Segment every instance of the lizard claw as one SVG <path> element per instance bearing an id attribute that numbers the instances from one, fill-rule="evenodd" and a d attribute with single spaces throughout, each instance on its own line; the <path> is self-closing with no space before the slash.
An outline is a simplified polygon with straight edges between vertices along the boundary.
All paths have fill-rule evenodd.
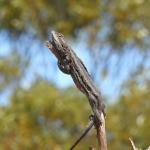
<path id="1" fill-rule="evenodd" d="M 94 115 L 92 113 L 89 117 L 89 119 L 91 122 L 94 118 Z"/>

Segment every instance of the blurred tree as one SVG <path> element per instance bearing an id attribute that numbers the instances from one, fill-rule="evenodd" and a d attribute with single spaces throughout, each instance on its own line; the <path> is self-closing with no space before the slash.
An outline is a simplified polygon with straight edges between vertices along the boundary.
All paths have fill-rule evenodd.
<path id="1" fill-rule="evenodd" d="M 77 31 L 84 28 L 88 26 L 90 28 L 89 33 L 90 41 L 99 37 L 99 31 L 103 31 L 104 28 L 107 28 L 108 32 L 104 39 L 106 42 L 113 43 L 110 45 L 119 45 L 126 44 L 131 42 L 136 44 L 142 44 L 142 42 L 146 42 L 146 37 L 149 38 L 150 24 L 148 20 L 149 17 L 150 5 L 149 6 L 150 1 L 140 0 L 135 0 L 131 1 L 129 0 L 125 1 L 121 0 L 112 0 L 114 1 L 103 0 L 99 1 L 99 0 L 90 1 L 82 0 L 71 0 L 73 1 L 65 0 L 40 0 L 36 1 L 10 0 L 6 1 L 2 0 L 0 2 L 0 8 L 1 14 L 0 18 L 1 24 L 0 29 L 5 30 L 11 33 L 22 33 L 28 31 L 31 33 L 38 33 L 38 35 L 43 37 L 47 36 L 48 30 L 54 28 L 59 31 L 65 34 L 74 35 L 78 32 Z"/>
<path id="2" fill-rule="evenodd" d="M 25 1 L 21 0 L 12 0 L 4 1 L 6 0 L 1 0 L 0 3 L 1 10 L 1 14 L 0 18 L 1 24 L 0 28 L 8 31 L 14 33 L 22 33 L 29 30 L 33 33 L 38 33 L 39 36 L 44 36 L 44 38 L 47 34 L 49 29 L 54 28 L 59 31 L 67 34 L 71 34 L 74 35 L 75 31 L 85 26 L 99 17 L 100 9 L 100 2 L 99 0 L 89 1 L 87 4 L 87 1 L 83 0 L 71 0 L 73 1 L 66 0 L 60 1 L 62 0 L 42 0 L 34 1 L 36 0 L 28 1 L 30 0 Z"/>
<path id="3" fill-rule="evenodd" d="M 146 45 L 147 40 L 145 39 L 149 37 L 150 26 L 150 22 L 148 21 L 150 9 L 149 8 L 150 1 L 140 0 L 135 0 L 131 1 L 129 0 L 125 1 L 121 0 L 114 0 L 112 1 L 107 1 L 108 7 L 108 9 L 106 9 L 106 13 L 109 12 L 110 16 L 111 23 L 109 25 L 110 29 L 110 33 L 108 37 L 109 41 L 114 45 L 115 44 L 119 45 L 126 44 L 131 44 L 134 46 L 141 46 L 141 45 L 143 41 L 143 46 L 147 46 Z M 147 42 L 148 46 L 150 45 Z M 116 41 L 113 43 L 111 42 Z"/>
<path id="4" fill-rule="evenodd" d="M 87 124 L 88 116 L 91 112 L 90 107 L 87 102 L 84 96 L 75 89 L 71 88 L 64 90 L 59 90 L 53 86 L 43 81 L 38 81 L 30 87 L 26 89 L 18 88 L 11 97 L 10 103 L 5 107 L 0 107 L 0 134 L 0 148 L 3 149 L 13 150 L 18 149 L 40 149 L 45 149 L 43 150 L 50 149 L 56 150 L 59 149 L 68 149 L 69 147 L 81 133 Z M 107 116 L 106 118 L 107 132 L 109 148 L 113 150 L 120 149 L 124 150 L 129 149 L 130 145 L 128 139 L 130 137 L 132 137 L 138 147 L 147 148 L 149 144 L 149 139 L 150 133 L 148 132 L 150 127 L 149 116 L 149 103 L 150 95 L 148 90 L 150 87 L 150 81 L 148 81 L 146 86 L 142 87 L 138 87 L 137 84 L 133 84 L 120 96 L 119 101 L 115 102 L 114 104 L 107 107 Z M 96 147 L 95 132 L 91 132 L 78 146 L 79 150 L 87 149 L 91 145 Z"/>
<path id="5" fill-rule="evenodd" d="M 25 89 L 21 88 L 17 89 L 12 96 L 9 105 L 6 107 L 0 107 L 0 134 L 1 132 L 0 139 L 0 149 L 14 150 L 19 149 L 23 150 L 28 149 L 50 150 L 51 149 L 55 150 L 60 149 L 68 149 L 75 140 L 81 133 L 81 132 L 85 127 L 87 123 L 88 117 L 90 115 L 91 111 L 86 99 L 78 91 L 71 88 L 64 90 L 59 90 L 52 85 L 48 84 L 43 81 L 38 81 L 29 88 L 30 89 Z M 90 139 L 92 135 L 91 134 L 81 143 L 85 144 L 80 144 L 79 149 L 88 149 L 89 144 L 96 144 L 96 140 L 91 141 Z"/>
<path id="6" fill-rule="evenodd" d="M 8 34 L 6 41 L 10 42 L 10 46 L 15 49 L 12 54 L 0 59 L 0 90 L 2 91 L 12 84 L 22 79 L 24 75 L 23 66 L 28 67 L 26 59 L 32 58 L 32 63 L 37 55 L 37 47 L 33 46 L 39 46 L 40 54 L 45 52 L 40 49 L 40 43 L 47 38 L 48 31 L 54 29 L 76 39 L 81 30 L 86 39 L 84 40 L 90 47 L 91 53 L 93 57 L 92 61 L 96 60 L 96 64 L 102 61 L 110 67 L 109 56 L 116 56 L 120 59 L 124 54 L 128 55 L 134 49 L 135 54 L 133 58 L 135 60 L 137 51 L 143 58 L 139 63 L 142 67 L 132 66 L 141 73 L 145 68 L 145 61 L 149 56 L 150 23 L 148 18 L 150 17 L 150 0 L 100 0 L 94 0 L 90 1 L 82 0 L 29 0 L 0 0 L 0 33 L 4 32 Z M 29 89 L 24 89 L 18 84 L 11 97 L 9 104 L 5 107 L 0 106 L 0 149 L 51 149 L 55 150 L 62 149 L 67 149 L 80 133 L 85 126 L 90 110 L 87 100 L 75 90 L 71 88 L 63 91 L 43 81 L 39 82 L 35 82 Z M 145 74 L 148 75 L 149 71 L 144 74 L 140 74 L 140 78 L 136 74 L 132 74 L 131 79 L 127 86 L 122 89 L 126 89 L 118 102 L 108 108 L 107 119 L 107 123 L 109 147 L 114 150 L 119 149 L 127 149 L 128 142 L 127 140 L 129 136 L 133 137 L 135 142 L 144 148 L 148 147 L 149 132 L 149 122 L 148 118 L 149 110 L 149 104 L 148 100 L 150 96 L 148 92 L 149 86 L 149 76 L 145 79 Z M 87 138 L 79 145 L 79 149 L 87 149 L 90 144 L 95 144 L 94 135 L 90 134 L 89 138 Z M 134 82 L 133 77 L 136 77 L 140 83 Z M 143 89 L 136 86 L 142 83 Z M 92 71 L 96 71 L 96 66 L 94 66 Z M 107 70 L 104 70 L 104 75 L 106 75 Z M 1 45 L 0 51 L 4 51 Z M 32 45 L 36 50 L 31 49 Z M 108 69 L 105 65 L 103 69 Z M 19 53 L 13 53 L 17 51 Z"/>
<path id="7" fill-rule="evenodd" d="M 7 88 L 16 81 L 20 78 L 21 74 L 20 66 L 19 66 L 20 64 L 19 55 L 18 55 L 15 53 L 11 53 L 9 56 L 5 57 L 1 57 L 0 62 L 0 92 L 1 92 Z"/>
<path id="8" fill-rule="evenodd" d="M 86 38 L 84 42 L 88 43 L 89 46 L 91 46 L 90 50 L 92 57 L 93 67 L 101 63 L 105 66 L 102 67 L 102 73 L 106 75 L 109 69 L 109 65 L 111 60 L 109 59 L 113 54 L 117 54 L 118 59 L 121 64 L 120 57 L 130 53 L 132 49 L 140 50 L 140 56 L 143 56 L 145 61 L 145 55 L 146 51 L 149 51 L 150 25 L 148 19 L 150 16 L 150 0 L 132 0 L 134 1 L 126 0 L 127 1 L 119 0 L 115 0 L 111 1 L 107 0 L 96 0 L 92 1 L 80 0 L 54 0 L 37 0 L 39 1 L 31 0 L 24 1 L 22 0 L 0 0 L 0 23 L 1 21 L 0 30 L 5 31 L 14 36 L 8 36 L 10 40 L 20 44 L 19 49 L 20 52 L 23 53 L 23 58 L 27 55 L 24 54 L 34 55 L 30 48 L 33 44 L 41 41 L 47 39 L 47 35 L 52 28 L 64 34 L 69 36 L 76 37 L 79 35 L 79 31 L 86 31 L 82 32 Z M 24 36 L 26 36 L 31 40 L 25 42 Z M 94 67 L 93 72 L 95 73 L 99 68 Z M 22 40 L 15 40 L 18 36 Z M 34 39 L 38 39 L 40 41 L 31 41 Z M 32 43 L 28 45 L 26 42 Z M 139 62 L 139 64 L 143 64 L 143 62 Z M 105 49 L 109 47 L 108 51 Z M 23 49 L 27 52 L 24 53 Z M 121 67 L 123 65 L 117 65 Z"/>
<path id="9" fill-rule="evenodd" d="M 149 140 L 150 134 L 149 130 L 150 126 L 149 116 L 150 112 L 149 105 L 150 107 L 150 95 L 149 91 L 150 85 L 150 80 L 147 80 L 147 83 L 143 85 L 138 85 L 137 82 L 133 81 L 128 83 L 130 83 L 130 84 L 126 86 L 126 90 L 124 92 L 120 97 L 119 100 L 109 107 L 108 106 L 108 111 L 107 113 L 108 117 L 106 118 L 107 126 L 108 141 L 108 145 L 110 149 L 120 149 L 125 150 L 130 148 L 130 146 L 128 138 L 130 137 L 135 140 L 133 141 L 136 143 L 137 147 L 142 147 L 140 148 L 145 149 L 150 145 Z"/>

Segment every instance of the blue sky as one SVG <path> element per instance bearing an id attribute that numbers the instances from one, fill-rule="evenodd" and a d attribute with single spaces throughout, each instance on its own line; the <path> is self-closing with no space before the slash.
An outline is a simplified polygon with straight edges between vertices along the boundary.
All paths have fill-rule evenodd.
<path id="1" fill-rule="evenodd" d="M 57 64 L 57 60 L 44 44 L 39 44 L 36 40 L 30 47 L 30 51 L 34 52 L 35 53 L 36 51 L 36 57 L 31 57 L 32 60 L 29 68 L 21 82 L 22 87 L 27 88 L 29 88 L 31 84 L 37 76 L 42 76 L 44 79 L 49 80 L 53 83 L 60 88 L 66 88 L 70 86 L 73 86 L 74 84 L 70 76 L 64 74 L 58 69 Z M 96 76 L 95 83 L 96 85 L 102 93 L 102 94 L 112 101 L 119 95 L 120 91 L 120 87 L 123 81 L 125 81 L 129 75 L 129 71 L 136 69 L 137 64 L 141 61 L 142 61 L 140 55 L 135 51 L 137 50 L 132 49 L 129 53 L 124 55 L 118 62 L 118 56 L 114 54 L 109 61 L 109 72 L 106 78 L 102 78 L 104 77 L 99 73 L 101 72 L 96 72 Z M 83 38 L 82 37 L 75 43 L 70 41 L 70 44 L 77 54 L 81 59 L 82 60 L 89 71 L 93 70 L 92 66 L 93 67 L 94 67 L 91 63 L 92 58 L 88 50 Z M 11 42 L 7 42 L 7 37 L 5 34 L 1 34 L 0 37 L 0 57 L 5 56 L 7 56 L 11 51 Z M 10 91 L 7 91 L 7 93 L 0 97 L 0 101 L 1 103 L 2 99 L 6 99 L 7 95 L 9 95 Z M 114 73 L 114 68 L 117 68 L 117 65 L 119 70 L 115 72 Z M 27 43 L 29 39 L 22 39 L 27 42 L 25 42 L 25 44 L 29 44 Z M 99 70 L 101 70 L 101 66 L 100 64 Z M 121 65 L 121 67 L 118 66 Z M 19 44 L 18 47 L 20 46 Z"/>

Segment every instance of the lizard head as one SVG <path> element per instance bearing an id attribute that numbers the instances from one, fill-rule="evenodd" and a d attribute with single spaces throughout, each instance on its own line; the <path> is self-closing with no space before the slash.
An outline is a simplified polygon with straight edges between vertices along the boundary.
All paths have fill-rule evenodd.
<path id="1" fill-rule="evenodd" d="M 56 49 L 60 51 L 64 50 L 63 49 L 63 48 L 62 41 L 63 43 L 62 39 L 64 38 L 62 34 L 55 31 L 51 31 L 51 42 Z"/>
<path id="2" fill-rule="evenodd" d="M 68 60 L 69 62 L 69 58 L 67 50 L 68 52 L 67 46 L 68 48 L 68 46 L 64 39 L 64 36 L 62 34 L 55 31 L 51 31 L 51 42 L 50 40 L 51 45 L 55 48 L 54 49 L 53 53 L 58 57 L 60 57 L 57 59 L 61 59 L 59 58 L 66 60 L 67 61 Z"/>

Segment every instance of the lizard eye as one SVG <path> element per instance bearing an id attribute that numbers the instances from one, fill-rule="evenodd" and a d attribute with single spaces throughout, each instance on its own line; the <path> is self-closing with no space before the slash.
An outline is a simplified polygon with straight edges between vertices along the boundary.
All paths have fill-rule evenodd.
<path id="1" fill-rule="evenodd" d="M 62 37 L 64 36 L 60 33 L 59 32 L 58 37 Z"/>

